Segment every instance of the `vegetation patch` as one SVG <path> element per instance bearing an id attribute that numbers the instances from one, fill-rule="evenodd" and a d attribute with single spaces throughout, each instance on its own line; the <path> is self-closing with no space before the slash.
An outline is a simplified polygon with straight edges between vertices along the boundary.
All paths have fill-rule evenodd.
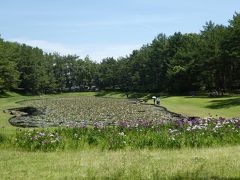
<path id="1" fill-rule="evenodd" d="M 24 106 L 32 107 L 41 113 L 32 113 L 27 116 L 16 116 L 10 120 L 11 124 L 22 127 L 84 127 L 88 125 L 94 126 L 96 124 L 104 126 L 113 126 L 117 125 L 122 121 L 152 121 L 157 124 L 163 121 L 168 121 L 174 119 L 176 115 L 169 113 L 166 109 L 145 104 L 146 105 L 142 104 L 138 101 L 134 100 L 132 101 L 124 99 L 116 99 L 93 97 L 78 97 L 74 98 L 47 99 L 31 101 L 27 101 L 23 102 Z"/>
<path id="2" fill-rule="evenodd" d="M 33 129 L 28 131 L 17 132 L 15 142 L 17 146 L 28 150 L 36 150 L 49 151 L 56 150 L 61 144 L 61 137 L 57 134 L 59 133 L 48 131 L 50 130 L 46 130 L 42 131 Z"/>
<path id="3" fill-rule="evenodd" d="M 5 139 L 5 135 L 4 137 L 1 133 L 0 136 L 0 143 L 3 143 Z"/>
<path id="4" fill-rule="evenodd" d="M 233 119 L 226 119 L 222 118 L 216 119 L 210 118 L 206 119 L 196 118 L 189 118 L 189 119 L 167 122 L 157 125 L 152 121 L 124 121 L 113 127 L 105 126 L 97 124 L 93 127 L 71 128 L 63 128 L 39 130 L 25 130 L 17 132 L 16 141 L 17 148 L 18 147 L 29 150 L 43 150 L 45 151 L 65 148 L 76 149 L 83 149 L 86 147 L 98 147 L 102 149 L 113 150 L 128 148 L 134 149 L 149 148 L 154 148 L 173 149 L 187 147 L 205 147 L 225 145 L 235 145 L 240 144 L 240 119 L 235 118 Z"/>

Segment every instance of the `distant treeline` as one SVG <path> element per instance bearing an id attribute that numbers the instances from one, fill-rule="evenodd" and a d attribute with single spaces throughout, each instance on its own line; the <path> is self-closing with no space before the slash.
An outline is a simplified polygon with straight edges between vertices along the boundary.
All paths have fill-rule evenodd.
<path id="1" fill-rule="evenodd" d="M 159 34 L 150 44 L 144 45 L 140 50 L 135 50 L 128 56 L 116 59 L 112 58 L 103 59 L 101 63 L 97 63 L 91 60 L 87 57 L 83 59 L 73 55 L 64 56 L 53 54 L 44 53 L 41 49 L 28 46 L 21 44 L 9 42 L 0 39 L 0 91 L 9 90 L 22 90 L 23 92 L 35 94 L 40 93 L 48 93 L 78 90 L 85 90 L 94 87 L 102 89 L 118 89 L 123 91 L 156 92 L 163 92 L 179 94 L 195 91 L 234 91 L 240 89 L 240 13 L 235 13 L 228 26 L 217 25 L 212 22 L 207 22 L 200 33 L 188 33 L 184 34 L 177 32 L 170 36 Z"/>

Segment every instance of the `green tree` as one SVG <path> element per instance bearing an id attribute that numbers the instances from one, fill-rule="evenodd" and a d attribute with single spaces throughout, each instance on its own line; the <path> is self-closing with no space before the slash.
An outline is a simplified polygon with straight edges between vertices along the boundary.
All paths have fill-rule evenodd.
<path id="1" fill-rule="evenodd" d="M 13 58 L 13 57 L 15 54 L 15 47 L 13 43 L 7 43 L 0 39 L 0 91 L 7 90 L 13 90 L 17 88 L 18 87 L 19 79 L 19 74 L 16 68 L 16 64 Z"/>

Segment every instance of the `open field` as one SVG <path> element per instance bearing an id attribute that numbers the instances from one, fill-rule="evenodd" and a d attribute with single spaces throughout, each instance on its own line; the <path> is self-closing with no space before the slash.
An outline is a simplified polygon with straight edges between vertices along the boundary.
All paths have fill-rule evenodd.
<path id="1" fill-rule="evenodd" d="M 214 116 L 230 118 L 235 117 L 240 117 L 240 96 L 231 96 L 215 98 L 201 97 L 180 96 L 176 96 L 174 97 L 170 97 L 162 98 L 162 102 L 161 105 L 165 107 L 171 111 L 192 116 L 207 117 L 210 115 Z"/>
<path id="2" fill-rule="evenodd" d="M 240 146 L 236 146 L 234 147 L 211 148 L 197 149 L 165 150 L 135 150 L 113 151 L 104 151 L 94 150 L 54 152 L 49 153 L 39 152 L 27 152 L 12 150 L 1 150 L 0 157 L 0 173 L 1 179 L 31 179 L 108 179 L 191 179 L 240 179 L 240 160 Z"/>

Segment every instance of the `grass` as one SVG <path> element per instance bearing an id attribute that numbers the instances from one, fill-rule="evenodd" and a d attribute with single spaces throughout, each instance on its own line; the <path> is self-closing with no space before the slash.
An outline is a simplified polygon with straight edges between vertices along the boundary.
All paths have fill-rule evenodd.
<path id="1" fill-rule="evenodd" d="M 0 173 L 1 179 L 29 179 L 231 179 L 236 179 L 240 178 L 240 161 L 239 163 L 240 155 L 240 146 L 233 147 L 214 148 L 200 149 L 164 150 L 135 150 L 113 151 L 101 151 L 92 149 L 85 151 L 69 151 L 49 153 L 37 152 L 26 152 L 11 150 L 1 150 L 0 159 Z"/>
<path id="2" fill-rule="evenodd" d="M 153 102 L 154 101 L 150 98 L 153 96 L 160 96 L 161 102 L 161 106 L 165 107 L 169 110 L 173 112 L 190 116 L 207 117 L 210 115 L 215 116 L 226 117 L 224 118 L 240 117 L 240 97 L 239 95 L 227 96 L 212 98 L 205 96 L 194 96 L 196 97 L 188 96 L 161 96 L 160 94 L 144 93 L 129 93 L 129 98 L 135 98 L 148 99 L 148 103 L 152 104 Z M 104 97 L 117 98 L 126 98 L 126 94 L 119 92 L 103 92 L 98 94 L 98 96 Z"/>
<path id="3" fill-rule="evenodd" d="M 179 96 L 175 96 L 171 97 L 168 97 L 162 98 L 161 103 L 162 106 L 166 107 L 170 111 L 178 113 L 192 116 L 207 117 L 210 115 L 214 116 L 218 115 L 217 116 L 229 118 L 236 117 L 240 117 L 240 96 L 234 96 L 215 98 L 201 97 Z"/>
<path id="4" fill-rule="evenodd" d="M 150 150 L 146 149 L 136 150 L 127 149 L 114 151 L 103 151 L 99 149 L 92 148 L 81 150 L 68 150 L 52 152 L 30 152 L 21 150 L 6 146 L 0 146 L 0 175 L 1 179 L 92 179 L 240 179 L 240 152 L 240 145 L 236 146 L 230 146 L 210 148 L 193 148 L 189 149 L 169 150 L 154 149 Z M 218 114 L 219 116 L 228 117 L 240 116 L 240 109 L 239 96 L 235 96 L 218 98 L 194 97 L 177 96 L 173 97 L 161 97 L 161 105 L 166 107 L 171 111 L 189 115 L 205 117 L 209 113 L 213 115 Z M 13 93 L 9 93 L 4 97 L 0 97 L 0 133 L 7 137 L 15 134 L 15 127 L 10 126 L 8 122 L 9 115 L 3 112 L 4 109 L 21 106 L 16 102 L 24 100 L 78 96 L 82 95 L 87 96 L 97 95 L 94 93 L 71 93 L 56 95 L 32 96 L 24 96 Z M 98 95 L 103 97 L 126 98 L 126 96 L 122 93 L 113 92 L 115 93 L 105 93 Z M 150 103 L 152 103 L 151 94 L 130 94 L 129 97 L 135 97 L 148 98 Z"/>

